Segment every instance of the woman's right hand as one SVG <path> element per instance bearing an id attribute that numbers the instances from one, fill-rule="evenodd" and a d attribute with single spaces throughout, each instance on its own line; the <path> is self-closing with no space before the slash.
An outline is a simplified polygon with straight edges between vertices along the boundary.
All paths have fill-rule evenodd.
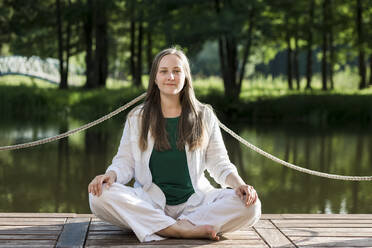
<path id="1" fill-rule="evenodd" d="M 113 171 L 109 171 L 105 174 L 99 175 L 94 178 L 90 183 L 88 186 L 88 192 L 94 194 L 92 195 L 100 196 L 102 193 L 102 189 L 103 183 L 106 183 L 106 188 L 109 188 L 116 180 L 116 173 Z"/>

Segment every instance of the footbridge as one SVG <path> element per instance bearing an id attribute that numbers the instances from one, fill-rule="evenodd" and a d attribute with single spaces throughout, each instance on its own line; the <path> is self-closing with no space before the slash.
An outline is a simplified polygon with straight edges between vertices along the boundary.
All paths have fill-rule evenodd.
<path id="1" fill-rule="evenodd" d="M 49 58 L 43 59 L 37 56 L 25 57 L 27 56 L 0 56 L 0 76 L 15 75 L 19 75 L 28 77 L 35 78 L 54 84 L 58 85 L 60 82 L 59 61 L 53 58 Z M 76 78 L 79 73 L 80 69 L 75 67 L 71 66 L 69 68 L 69 74 L 68 85 L 74 85 L 74 83 L 78 82 L 77 78 Z"/>

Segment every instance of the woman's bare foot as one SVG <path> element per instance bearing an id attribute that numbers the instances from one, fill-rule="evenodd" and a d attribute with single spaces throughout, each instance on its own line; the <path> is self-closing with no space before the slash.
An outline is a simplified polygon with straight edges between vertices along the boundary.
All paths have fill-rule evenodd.
<path id="1" fill-rule="evenodd" d="M 219 237 L 213 229 L 213 226 L 209 225 L 205 225 L 197 226 L 193 224 L 187 220 L 177 220 L 177 222 L 171 226 L 168 227 L 157 232 L 158 235 L 169 237 L 182 238 L 205 238 L 217 241 L 220 239 Z"/>

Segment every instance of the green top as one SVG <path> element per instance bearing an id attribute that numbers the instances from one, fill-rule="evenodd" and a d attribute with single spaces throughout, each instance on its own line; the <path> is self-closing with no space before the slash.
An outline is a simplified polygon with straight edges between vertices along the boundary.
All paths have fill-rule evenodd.
<path id="1" fill-rule="evenodd" d="M 178 151 L 176 144 L 178 133 L 178 124 L 179 116 L 174 118 L 166 118 L 166 129 L 171 147 L 171 150 L 162 151 L 158 151 L 154 148 L 151 155 L 149 164 L 152 175 L 153 182 L 158 185 L 165 195 L 167 205 L 177 205 L 186 202 L 188 199 L 194 192 L 189 173 L 185 149 Z"/>

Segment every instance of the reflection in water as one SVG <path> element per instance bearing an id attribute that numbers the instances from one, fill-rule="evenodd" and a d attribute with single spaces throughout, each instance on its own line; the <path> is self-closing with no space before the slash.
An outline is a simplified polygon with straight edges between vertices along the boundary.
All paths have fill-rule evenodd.
<path id="1" fill-rule="evenodd" d="M 357 144 L 355 152 L 355 163 L 354 170 L 355 168 L 354 174 L 358 175 L 360 171 L 360 164 L 362 163 L 363 145 L 363 137 L 361 133 L 358 133 L 357 137 Z M 358 209 L 358 198 L 359 182 L 354 182 L 353 185 L 353 191 L 352 189 L 353 196 L 353 200 L 352 211 L 357 211 Z"/>
<path id="2" fill-rule="evenodd" d="M 56 183 L 57 184 L 55 188 L 55 212 L 58 212 L 61 200 L 63 201 L 61 198 L 61 189 L 63 188 L 62 175 L 62 170 L 65 169 L 68 171 L 70 158 L 69 149 L 69 137 L 66 137 L 66 138 L 58 140 L 58 148 L 56 178 L 57 178 Z M 67 120 L 64 120 L 59 123 L 59 132 L 60 134 L 68 131 L 68 124 Z"/>
<path id="3" fill-rule="evenodd" d="M 98 174 L 103 173 L 116 153 L 122 132 L 123 124 L 117 121 L 110 120 L 81 134 L 37 147 L 14 151 L 0 152 L 0 212 L 66 212 L 89 213 L 87 186 L 91 179 Z M 232 162 L 236 165 L 244 180 L 256 188 L 262 201 L 263 213 L 371 213 L 372 199 L 370 182 L 347 182 L 320 178 L 294 171 L 276 163 L 248 149 L 230 136 L 223 132 L 224 139 Z M 268 152 L 285 160 L 307 168 L 335 174 L 352 175 L 372 175 L 372 154 L 372 135 L 367 131 L 321 130 L 287 127 L 275 128 L 229 125 L 232 129 L 252 143 Z M 63 132 L 74 127 L 67 120 L 56 123 L 49 123 L 32 127 L 22 126 L 5 126 L 0 129 L 0 145 L 25 142 Z"/>

